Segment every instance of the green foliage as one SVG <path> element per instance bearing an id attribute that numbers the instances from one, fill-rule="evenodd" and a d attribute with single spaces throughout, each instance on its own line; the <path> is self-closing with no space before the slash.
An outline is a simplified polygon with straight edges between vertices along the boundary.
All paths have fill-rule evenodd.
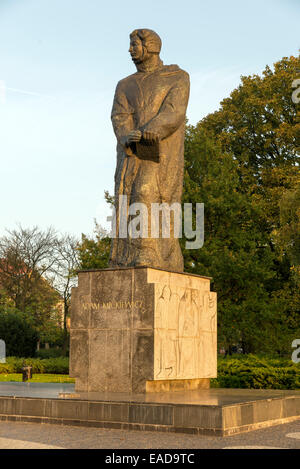
<path id="1" fill-rule="evenodd" d="M 102 269 L 108 267 L 109 256 L 110 252 L 111 240 L 106 233 L 102 232 L 100 227 L 95 222 L 95 238 L 90 238 L 83 234 L 81 241 L 77 247 L 79 260 L 79 269 L 83 270 L 94 269 Z"/>
<path id="2" fill-rule="evenodd" d="M 70 302 L 71 289 L 75 284 L 74 273 L 77 268 L 77 240 L 69 235 L 60 235 L 51 227 L 44 231 L 36 227 L 23 229 L 19 224 L 16 229 L 10 230 L 0 238 L 0 306 L 13 306 L 19 311 L 25 314 L 38 333 L 41 343 L 49 343 L 53 345 L 62 345 L 66 352 L 68 345 L 67 319 Z"/>
<path id="3" fill-rule="evenodd" d="M 61 347 L 59 348 L 53 348 L 45 349 L 41 349 L 35 353 L 35 357 L 37 358 L 44 359 L 52 358 L 63 357 L 65 356 L 65 354 Z"/>
<path id="4" fill-rule="evenodd" d="M 270 303 L 268 292 L 265 285 L 274 275 L 273 269 L 274 255 L 268 243 L 267 234 L 256 225 L 260 215 L 259 208 L 254 205 L 250 197 L 240 190 L 240 183 L 237 162 L 232 154 L 222 152 L 220 145 L 212 140 L 205 132 L 190 127 L 187 132 L 186 145 L 186 169 L 184 189 L 184 202 L 204 202 L 205 212 L 205 245 L 199 250 L 183 250 L 185 262 L 185 270 L 194 273 L 213 277 L 213 287 L 218 293 L 219 342 L 227 348 L 231 345 L 242 342 L 247 351 L 271 351 L 275 344 L 268 341 L 270 325 L 276 318 L 277 312 Z"/>
<path id="5" fill-rule="evenodd" d="M 286 57 L 274 64 L 274 70 L 267 66 L 262 75 L 245 76 L 241 78 L 241 85 L 231 93 L 230 97 L 222 100 L 220 110 L 207 116 L 200 124 L 218 138 L 224 150 L 233 152 L 239 163 L 242 176 L 244 168 L 246 180 L 250 181 L 249 175 L 256 179 L 258 175 L 257 171 L 263 168 L 279 167 L 283 165 L 294 165 L 297 161 L 299 154 L 299 147 L 297 147 L 297 138 L 300 130 L 299 113 L 297 106 L 292 99 L 292 82 L 297 76 L 300 63 L 299 57 Z"/>
<path id="6" fill-rule="evenodd" d="M 74 383 L 75 379 L 71 378 L 67 375 L 47 374 L 36 374 L 27 382 L 34 383 Z M 10 374 L 0 374 L 0 382 L 22 382 L 22 374 L 12 373 L 8 373 Z"/>
<path id="7" fill-rule="evenodd" d="M 30 358 L 8 357 L 5 364 L 0 364 L 0 374 L 15 373 L 21 373 L 24 363 L 29 366 L 32 366 L 32 372 L 37 374 L 41 373 L 60 374 L 68 374 L 69 370 L 69 360 L 67 357 L 47 358 L 49 359 Z"/>
<path id="8" fill-rule="evenodd" d="M 61 347 L 63 343 L 64 339 L 66 333 L 62 327 L 58 325 L 59 319 L 51 318 L 50 318 L 44 326 L 42 330 L 39 335 L 40 335 L 40 343 L 43 344 L 47 343 L 51 346 L 53 347 L 57 346 Z"/>
<path id="9" fill-rule="evenodd" d="M 273 235 L 281 256 L 283 260 L 286 254 L 289 256 L 291 263 L 291 271 L 294 281 L 298 288 L 300 287 L 300 174 L 295 180 L 295 187 L 289 190 L 285 190 L 279 203 L 280 215 L 280 224 L 279 228 L 273 231 Z"/>
<path id="10" fill-rule="evenodd" d="M 211 383 L 212 387 L 231 388 L 273 389 L 300 389 L 300 364 L 293 363 L 291 359 L 267 358 L 262 358 L 252 355 L 245 356 L 241 355 L 232 357 L 218 359 L 218 379 L 213 379 Z"/>
<path id="11" fill-rule="evenodd" d="M 29 357 L 34 355 L 36 348 L 38 339 L 38 335 L 35 329 L 24 314 L 22 314 L 15 309 L 11 310 L 6 307 L 0 309 L 0 338 L 5 341 L 6 347 L 6 355 L 13 355 L 21 357 Z"/>
<path id="12" fill-rule="evenodd" d="M 42 321 L 46 315 L 50 313 L 60 299 L 59 295 L 45 279 L 44 274 L 52 269 L 54 253 L 56 248 L 57 241 L 56 234 L 52 228 L 43 231 L 36 227 L 29 229 L 24 229 L 19 224 L 17 228 L 6 232 L 8 233 L 0 238 L 0 284 L 6 295 L 17 309 L 26 313 L 28 309 L 35 318 L 37 325 Z"/>

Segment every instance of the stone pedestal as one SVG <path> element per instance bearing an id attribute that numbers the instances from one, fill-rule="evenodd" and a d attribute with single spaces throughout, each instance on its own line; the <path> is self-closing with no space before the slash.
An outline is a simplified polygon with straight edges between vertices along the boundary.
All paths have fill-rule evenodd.
<path id="1" fill-rule="evenodd" d="M 79 285 L 72 291 L 71 310 L 70 376 L 76 378 L 76 391 L 81 392 L 149 392 L 204 388 L 209 386 L 209 379 L 217 376 L 217 332 L 216 293 L 210 291 L 210 278 L 166 271 L 145 267 L 134 268 L 106 269 L 79 272 Z"/>

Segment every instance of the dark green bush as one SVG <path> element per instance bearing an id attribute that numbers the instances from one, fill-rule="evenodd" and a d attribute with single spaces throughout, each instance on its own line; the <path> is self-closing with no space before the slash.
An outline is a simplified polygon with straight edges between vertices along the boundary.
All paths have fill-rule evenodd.
<path id="1" fill-rule="evenodd" d="M 43 363 L 45 367 L 45 373 L 56 374 L 68 374 L 69 372 L 69 359 L 66 357 L 59 357 L 57 358 L 52 358 L 41 360 Z"/>
<path id="2" fill-rule="evenodd" d="M 279 358 L 261 357 L 253 355 L 238 355 L 233 357 L 221 358 L 218 359 L 218 375 L 217 379 L 212 380 L 212 387 L 231 388 L 273 389 L 298 389 L 300 386 L 300 364 L 293 363 L 291 359 L 285 358 Z"/>
<path id="3" fill-rule="evenodd" d="M 218 358 L 218 378 L 211 380 L 211 387 L 232 388 L 274 389 L 300 389 L 300 364 L 295 364 L 291 360 L 284 358 L 276 358 L 260 357 L 252 355 L 247 356 L 243 356 L 223 358 Z M 0 364 L 0 373 L 21 373 L 24 362 L 33 367 L 33 373 L 69 374 L 69 361 L 68 357 L 61 357 L 44 359 L 36 358 L 30 358 L 8 357 L 6 364 Z"/>
<path id="4" fill-rule="evenodd" d="M 61 348 L 51 348 L 47 349 L 41 349 L 35 353 L 35 357 L 38 358 L 42 359 L 55 358 L 64 356 L 63 352 Z"/>
<path id="5" fill-rule="evenodd" d="M 37 332 L 21 313 L 15 312 L 6 312 L 0 311 L 0 339 L 4 340 L 6 345 L 6 355 L 8 356 L 27 357 L 34 356 L 36 349 L 38 338 Z"/>

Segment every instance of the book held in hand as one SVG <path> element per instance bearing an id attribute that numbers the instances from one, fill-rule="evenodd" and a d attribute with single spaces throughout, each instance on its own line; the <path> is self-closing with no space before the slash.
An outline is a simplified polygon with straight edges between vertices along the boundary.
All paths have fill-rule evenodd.
<path id="1" fill-rule="evenodd" d="M 141 141 L 136 143 L 136 154 L 138 158 L 146 160 L 151 160 L 157 162 L 159 162 L 160 152 L 160 146 L 159 142 L 150 145 L 145 142 L 146 141 Z"/>

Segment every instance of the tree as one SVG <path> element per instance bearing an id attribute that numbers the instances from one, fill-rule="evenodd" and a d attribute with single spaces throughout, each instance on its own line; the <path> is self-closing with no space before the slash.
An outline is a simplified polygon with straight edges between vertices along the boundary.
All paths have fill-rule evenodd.
<path id="1" fill-rule="evenodd" d="M 218 293 L 218 309 L 219 343 L 229 349 L 236 343 L 242 343 L 246 352 L 253 352 L 257 347 L 257 342 L 265 342 L 271 318 L 268 303 L 268 295 L 264 288 L 264 282 L 273 276 L 272 267 L 273 255 L 271 249 L 265 246 L 267 240 L 266 235 L 255 224 L 260 214 L 258 208 L 253 205 L 247 195 L 239 190 L 240 184 L 238 163 L 232 154 L 222 152 L 221 145 L 214 141 L 203 131 L 189 127 L 187 131 L 185 152 L 186 166 L 183 202 L 193 202 L 193 207 L 198 202 L 204 203 L 205 211 L 205 237 L 204 246 L 198 250 L 186 250 L 184 241 L 182 245 L 185 262 L 185 270 L 192 273 L 211 276 L 213 280 L 213 287 Z"/>
<path id="2" fill-rule="evenodd" d="M 82 238 L 77 248 L 78 252 L 79 260 L 79 266 L 80 270 L 97 269 L 97 268 L 102 269 L 108 267 L 109 255 L 110 253 L 111 239 L 106 231 L 95 221 L 95 237 L 92 238 L 82 234 Z"/>
<path id="3" fill-rule="evenodd" d="M 37 296 L 41 291 L 44 296 L 50 291 L 45 282 L 46 275 L 53 273 L 53 268 L 55 261 L 55 252 L 57 244 L 56 234 L 52 227 L 44 231 L 36 227 L 29 229 L 23 229 L 21 225 L 18 228 L 11 231 L 7 230 L 7 235 L 0 238 L 0 284 L 17 309 L 24 311 L 37 303 Z M 58 300 L 56 296 L 54 300 Z"/>
<path id="4" fill-rule="evenodd" d="M 290 214 L 291 201 L 296 201 L 299 148 L 296 143 L 299 132 L 299 113 L 292 99 L 292 84 L 300 60 L 292 57 L 283 59 L 274 66 L 274 71 L 267 67 L 262 76 L 242 77 L 242 83 L 227 99 L 223 100 L 219 111 L 209 115 L 196 125 L 187 127 L 185 152 L 186 166 L 184 189 L 184 202 L 205 202 L 205 244 L 200 251 L 184 251 L 186 271 L 213 276 L 215 289 L 218 293 L 219 317 L 219 342 L 228 349 L 237 342 L 242 342 L 245 351 L 290 351 L 290 337 L 299 331 L 299 307 L 297 312 L 296 305 L 300 295 L 295 290 L 292 278 L 293 260 L 298 241 L 295 232 L 298 225 L 294 214 L 288 228 L 284 213 Z"/>
<path id="5" fill-rule="evenodd" d="M 54 273 L 54 266 L 56 258 L 57 240 L 57 234 L 53 228 L 42 230 L 37 227 L 24 229 L 20 224 L 15 230 L 7 230 L 7 234 L 0 239 L 0 282 L 2 293 L 1 298 L 1 302 L 13 306 L 17 310 L 25 314 L 28 318 L 32 318 L 34 327 L 41 338 L 46 337 L 50 322 L 54 324 L 57 319 L 57 311 L 59 303 L 61 299 L 58 293 L 52 286 L 49 280 Z"/>
<path id="6" fill-rule="evenodd" d="M 299 142 L 297 146 L 300 128 L 298 105 L 292 101 L 292 85 L 300 65 L 300 59 L 295 57 L 285 58 L 274 64 L 274 71 L 268 65 L 263 72 L 263 76 L 256 75 L 241 77 L 241 85 L 231 93 L 230 97 L 223 100 L 219 111 L 210 114 L 199 123 L 198 127 L 204 127 L 221 142 L 222 148 L 232 152 L 239 163 L 240 173 L 245 175 L 247 180 L 252 176 L 259 180 L 259 171 L 263 168 L 269 168 L 296 164 L 299 156 Z"/>
<path id="7" fill-rule="evenodd" d="M 60 296 L 63 300 L 63 344 L 63 352 L 67 352 L 68 339 L 67 319 L 69 315 L 71 295 L 72 288 L 76 286 L 77 282 L 76 271 L 79 267 L 78 250 L 78 240 L 74 237 L 69 235 L 65 235 L 60 238 L 56 248 L 55 274 L 52 280 L 52 284 Z"/>
<path id="8" fill-rule="evenodd" d="M 38 338 L 37 332 L 26 316 L 22 314 L 13 308 L 5 308 L 1 307 L 0 312 L 0 338 L 5 341 L 6 347 L 6 356 L 30 357 L 34 356 L 36 349 Z"/>
<path id="9" fill-rule="evenodd" d="M 292 264 L 293 268 L 297 270 L 298 275 L 300 274 L 299 270 L 300 260 L 300 175 L 295 181 L 296 183 L 294 188 L 284 191 L 284 192 L 279 202 L 280 224 L 279 228 L 273 232 L 275 242 L 278 246 L 282 255 L 288 254 Z"/>

